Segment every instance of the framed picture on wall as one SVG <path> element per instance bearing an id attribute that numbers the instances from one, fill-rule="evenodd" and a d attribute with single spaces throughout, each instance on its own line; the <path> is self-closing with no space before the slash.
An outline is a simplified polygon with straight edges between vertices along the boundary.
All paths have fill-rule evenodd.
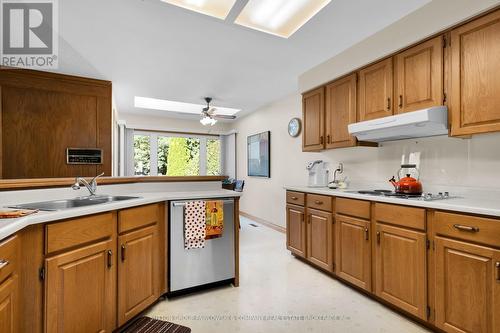
<path id="1" fill-rule="evenodd" d="M 270 138 L 271 134 L 269 130 L 261 133 L 250 136 L 247 137 L 247 164 L 248 176 L 263 177 L 270 178 Z"/>

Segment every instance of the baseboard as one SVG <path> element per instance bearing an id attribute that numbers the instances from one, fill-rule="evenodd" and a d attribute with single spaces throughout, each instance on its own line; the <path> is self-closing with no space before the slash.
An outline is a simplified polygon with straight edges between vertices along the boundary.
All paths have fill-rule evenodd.
<path id="1" fill-rule="evenodd" d="M 286 228 L 275 224 L 261 218 L 257 217 L 245 212 L 240 210 L 240 215 L 255 221 L 256 222 L 277 231 L 282 233 L 286 233 Z"/>

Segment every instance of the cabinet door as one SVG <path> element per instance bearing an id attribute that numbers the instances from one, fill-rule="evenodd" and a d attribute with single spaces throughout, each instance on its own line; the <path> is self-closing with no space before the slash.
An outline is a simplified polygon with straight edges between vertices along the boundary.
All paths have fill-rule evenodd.
<path id="1" fill-rule="evenodd" d="M 303 151 L 317 151 L 324 148 L 324 87 L 320 88 L 303 95 L 303 126 L 304 128 L 302 137 L 303 143 Z"/>
<path id="2" fill-rule="evenodd" d="M 318 210 L 308 209 L 307 240 L 307 259 L 312 263 L 319 267 L 329 271 L 333 271 L 333 228 L 332 226 L 333 222 L 332 213 L 323 212 Z"/>
<path id="3" fill-rule="evenodd" d="M 326 123 L 326 148 L 334 148 L 356 146 L 356 139 L 348 134 L 348 124 L 356 122 L 356 73 L 344 78 L 330 84 L 326 88 L 326 109 L 325 113 Z"/>
<path id="4" fill-rule="evenodd" d="M 18 325 L 20 320 L 19 316 L 18 291 L 18 279 L 17 275 L 12 275 L 6 280 L 0 284 L 0 333 L 15 333 L 19 332 Z"/>
<path id="5" fill-rule="evenodd" d="M 461 333 L 466 332 L 484 333 L 488 332 L 495 333 L 500 332 L 500 320 L 499 316 L 500 310 L 500 251 L 478 245 L 444 238 L 436 237 L 436 326 L 447 332 Z"/>
<path id="6" fill-rule="evenodd" d="M 377 296 L 422 319 L 426 320 L 427 305 L 426 244 L 426 237 L 425 233 L 411 230 L 377 223 L 376 228 L 377 243 L 375 249 L 375 265 L 376 269 L 375 278 L 375 291 Z"/>
<path id="7" fill-rule="evenodd" d="M 60 332 L 84 333 L 99 332 L 112 332 L 116 325 L 116 258 L 112 255 L 116 245 L 116 240 L 110 240 L 93 244 L 60 254 L 46 260 L 45 309 L 45 332 L 55 333 Z"/>
<path id="8" fill-rule="evenodd" d="M 500 10 L 490 14 L 455 29 L 451 33 L 451 103 L 450 107 L 452 120 L 451 135 L 464 135 L 496 131 L 500 130 L 500 78 L 498 74 L 500 70 Z"/>
<path id="9" fill-rule="evenodd" d="M 118 274 L 118 323 L 120 327 L 127 321 L 139 313 L 156 300 L 159 296 L 159 283 L 157 270 L 159 266 L 159 254 L 157 238 L 158 238 L 158 227 L 155 225 L 127 233 L 119 237 L 120 255 Z"/>
<path id="10" fill-rule="evenodd" d="M 370 230 L 370 221 L 345 216 L 337 214 L 335 218 L 336 252 L 336 266 L 335 271 L 338 276 L 368 291 L 371 291 L 371 253 Z"/>
<path id="11" fill-rule="evenodd" d="M 390 58 L 363 69 L 359 73 L 359 114 L 358 121 L 362 121 L 384 117 L 393 115 L 393 99 L 393 69 L 392 58 Z"/>
<path id="12" fill-rule="evenodd" d="M 395 77 L 397 81 L 396 90 L 397 113 L 405 113 L 443 104 L 443 37 L 440 36 L 418 45 L 395 56 L 395 66 L 396 70 Z"/>
<path id="13" fill-rule="evenodd" d="M 305 257 L 306 251 L 306 236 L 305 215 L 305 211 L 304 207 L 293 205 L 287 205 L 286 209 L 287 227 L 287 249 L 296 255 L 301 257 Z"/>

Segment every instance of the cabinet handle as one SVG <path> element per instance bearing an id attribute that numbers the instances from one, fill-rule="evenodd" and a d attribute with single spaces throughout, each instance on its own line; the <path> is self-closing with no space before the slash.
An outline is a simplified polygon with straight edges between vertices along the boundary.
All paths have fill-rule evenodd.
<path id="1" fill-rule="evenodd" d="M 107 253 L 107 267 L 110 268 L 111 268 L 113 263 L 112 262 L 112 256 L 113 254 L 111 250 L 108 250 Z"/>
<path id="2" fill-rule="evenodd" d="M 2 259 L 0 259 L 0 269 L 2 269 L 8 265 L 9 265 L 9 261 Z"/>
<path id="3" fill-rule="evenodd" d="M 479 228 L 478 227 L 466 226 L 467 225 L 454 224 L 453 227 L 461 231 L 471 232 L 474 233 L 479 232 Z"/>
<path id="4" fill-rule="evenodd" d="M 399 95 L 399 108 L 402 108 L 403 106 L 403 96 L 401 95 Z"/>
<path id="5" fill-rule="evenodd" d="M 323 136 L 320 136 L 320 144 L 322 145 L 324 143 L 324 139 Z"/>
<path id="6" fill-rule="evenodd" d="M 391 98 L 387 98 L 387 110 L 391 110 Z"/>
<path id="7" fill-rule="evenodd" d="M 323 203 L 322 201 L 317 200 L 316 199 L 315 204 L 320 205 L 324 204 Z"/>
<path id="8" fill-rule="evenodd" d="M 292 196 L 291 199 L 293 200 L 297 200 L 298 198 L 294 196 Z"/>
<path id="9" fill-rule="evenodd" d="M 499 281 L 500 283 L 500 262 L 496 262 L 495 266 L 497 271 L 497 278 L 496 276 L 497 281 Z"/>
<path id="10" fill-rule="evenodd" d="M 327 143 L 331 143 L 330 140 L 330 135 L 327 135 Z"/>
<path id="11" fill-rule="evenodd" d="M 365 233 L 365 240 L 367 240 L 368 242 L 369 238 L 369 229 L 367 228 L 364 229 Z"/>
<path id="12" fill-rule="evenodd" d="M 125 253 L 126 247 L 123 243 L 121 246 L 121 260 L 124 261 L 125 261 Z"/>
<path id="13" fill-rule="evenodd" d="M 380 244 L 381 236 L 380 238 L 380 233 L 378 230 L 376 235 L 377 239 L 377 244 Z"/>

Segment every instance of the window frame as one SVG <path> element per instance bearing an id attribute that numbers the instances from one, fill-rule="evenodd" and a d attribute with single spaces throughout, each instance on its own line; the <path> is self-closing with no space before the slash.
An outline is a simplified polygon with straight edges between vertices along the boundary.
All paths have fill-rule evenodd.
<path id="1" fill-rule="evenodd" d="M 163 131 L 133 130 L 133 140 L 135 140 L 135 136 L 148 136 L 150 141 L 150 172 L 149 176 L 165 176 L 158 174 L 158 137 L 178 137 L 198 139 L 200 140 L 200 149 L 199 164 L 200 176 L 207 176 L 207 144 L 208 140 L 219 140 L 221 148 L 219 153 L 220 171 L 222 175 L 223 164 L 222 154 L 223 152 L 221 135 L 216 135 L 192 133 L 184 133 Z M 131 157 L 133 162 L 135 162 L 135 156 L 134 153 Z"/>

